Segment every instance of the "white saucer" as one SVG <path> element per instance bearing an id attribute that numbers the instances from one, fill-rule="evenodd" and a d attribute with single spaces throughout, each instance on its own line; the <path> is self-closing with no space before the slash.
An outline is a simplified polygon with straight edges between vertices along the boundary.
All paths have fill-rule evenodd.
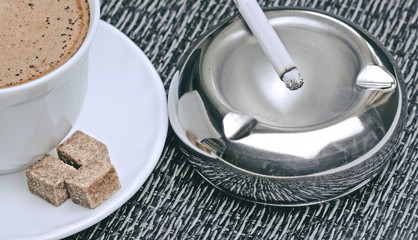
<path id="1" fill-rule="evenodd" d="M 160 77 L 150 62 L 144 54 L 132 41 L 111 25 L 101 21 L 90 53 L 89 84 L 85 104 L 77 121 L 72 131 L 79 129 L 108 145 L 111 159 L 119 175 L 122 187 L 115 195 L 93 210 L 88 209 L 75 204 L 69 200 L 57 208 L 28 191 L 24 171 L 8 175 L 0 176 L 0 239 L 56 239 L 65 237 L 80 231 L 102 220 L 117 209 L 135 194 L 151 173 L 159 159 L 164 145 L 168 126 L 167 107 L 165 93 Z"/>

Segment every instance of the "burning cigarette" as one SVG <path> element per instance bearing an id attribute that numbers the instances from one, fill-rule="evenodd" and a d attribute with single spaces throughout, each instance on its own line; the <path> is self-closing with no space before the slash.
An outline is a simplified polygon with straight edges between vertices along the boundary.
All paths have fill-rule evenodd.
<path id="1" fill-rule="evenodd" d="M 285 83 L 287 88 L 291 90 L 295 90 L 303 86 L 303 80 L 297 68 L 283 44 L 270 24 L 267 18 L 261 8 L 255 0 L 235 0 L 241 15 L 258 41 L 265 54 L 266 54 L 281 80 Z"/>

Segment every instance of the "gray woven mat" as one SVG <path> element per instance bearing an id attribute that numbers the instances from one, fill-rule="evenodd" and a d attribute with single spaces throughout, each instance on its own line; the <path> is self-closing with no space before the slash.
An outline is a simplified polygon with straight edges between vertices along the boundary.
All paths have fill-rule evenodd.
<path id="1" fill-rule="evenodd" d="M 173 130 L 169 130 L 165 147 L 159 163 L 149 178 L 137 193 L 123 206 L 101 222 L 68 238 L 73 239 L 254 239 L 418 239 L 418 147 L 417 143 L 418 111 L 418 75 L 417 36 L 418 0 L 397 1 L 387 0 L 378 1 L 350 0 L 306 0 L 272 1 L 259 1 L 262 6 L 301 6 L 324 10 L 348 19 L 361 26 L 382 42 L 398 63 L 406 82 L 408 103 L 408 115 L 400 146 L 394 150 L 390 164 L 383 173 L 360 190 L 338 200 L 319 205 L 291 208 L 265 207 L 237 200 L 215 189 L 207 183 L 194 171 L 178 148 Z M 210 27 L 237 12 L 232 0 L 109 0 L 102 3 L 102 19 L 117 27 L 135 42 L 145 53 L 158 71 L 167 90 L 179 59 L 192 42 Z"/>

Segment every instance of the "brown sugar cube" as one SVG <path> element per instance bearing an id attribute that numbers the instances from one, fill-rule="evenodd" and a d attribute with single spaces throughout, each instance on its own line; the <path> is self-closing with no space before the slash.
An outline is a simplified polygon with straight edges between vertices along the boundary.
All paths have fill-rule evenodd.
<path id="1" fill-rule="evenodd" d="M 114 167 L 110 162 L 104 161 L 95 161 L 80 167 L 73 176 L 66 181 L 66 186 L 74 203 L 78 204 L 91 209 L 94 209 L 104 201 L 110 197 L 121 187 L 117 173 Z"/>
<path id="2" fill-rule="evenodd" d="M 106 145 L 81 131 L 77 130 L 70 137 L 57 147 L 57 152 L 60 159 L 66 163 L 73 166 L 78 169 L 80 167 L 85 165 L 89 162 L 94 161 L 106 161 L 110 162 L 109 153 Z"/>
<path id="3" fill-rule="evenodd" d="M 65 183 L 65 179 L 68 178 L 78 170 L 66 164 L 60 160 L 50 155 L 47 154 L 39 160 L 30 167 L 26 169 L 26 174 L 29 191 L 40 197 L 55 206 L 59 206 L 69 198 L 69 194 L 66 188 Z"/>

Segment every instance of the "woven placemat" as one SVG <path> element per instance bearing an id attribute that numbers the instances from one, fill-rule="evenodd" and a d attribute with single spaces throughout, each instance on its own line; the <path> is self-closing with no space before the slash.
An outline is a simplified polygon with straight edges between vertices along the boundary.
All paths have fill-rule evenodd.
<path id="1" fill-rule="evenodd" d="M 405 79 L 408 104 L 406 125 L 402 134 L 400 146 L 394 149 L 390 163 L 378 177 L 356 192 L 331 202 L 313 206 L 289 208 L 267 207 L 235 199 L 217 190 L 201 178 L 193 169 L 177 146 L 175 134 L 169 129 L 167 140 L 160 160 L 152 174 L 137 193 L 123 206 L 104 220 L 91 227 L 68 238 L 75 239 L 253 239 L 418 239 L 418 147 L 417 143 L 418 111 L 418 67 L 417 44 L 418 0 L 401 1 L 391 0 L 374 1 L 358 0 L 353 1 L 345 0 L 332 1 L 328 0 L 281 0 L 279 1 L 258 1 L 263 6 L 301 6 L 323 10 L 350 20 L 364 28 L 379 40 L 394 57 Z M 179 59 L 192 43 L 212 25 L 238 12 L 232 0 L 104 0 L 102 6 L 102 19 L 117 27 L 136 43 L 145 53 L 158 71 L 167 91 Z"/>

